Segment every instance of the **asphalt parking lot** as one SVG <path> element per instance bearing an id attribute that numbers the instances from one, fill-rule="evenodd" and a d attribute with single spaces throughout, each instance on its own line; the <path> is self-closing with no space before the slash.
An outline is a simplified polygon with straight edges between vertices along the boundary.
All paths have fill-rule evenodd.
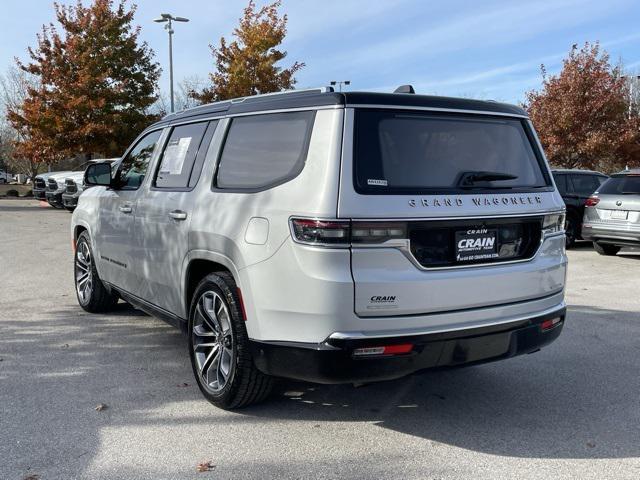
<path id="1" fill-rule="evenodd" d="M 539 353 L 488 365 L 418 375 L 396 381 L 359 387 L 284 383 L 269 402 L 237 412 L 219 411 L 203 399 L 193 379 L 185 341 L 177 330 L 122 303 L 111 315 L 88 315 L 77 306 L 73 285 L 68 212 L 40 207 L 37 201 L 0 199 L 0 479 L 189 479 L 292 478 L 539 479 L 640 479 L 640 254 L 626 253 L 611 258 L 598 256 L 587 243 L 571 251 L 567 298 L 571 310 L 561 338 Z M 198 474 L 196 465 L 211 461 L 212 470 Z"/>

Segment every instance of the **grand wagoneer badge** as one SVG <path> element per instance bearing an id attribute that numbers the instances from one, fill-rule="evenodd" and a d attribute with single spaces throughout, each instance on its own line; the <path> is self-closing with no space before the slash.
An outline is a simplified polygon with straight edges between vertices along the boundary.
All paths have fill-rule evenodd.
<path id="1" fill-rule="evenodd" d="M 460 207 L 465 205 L 465 203 L 480 207 L 482 206 L 503 205 L 528 205 L 541 204 L 543 199 L 539 196 L 521 195 L 515 195 L 513 196 L 503 196 L 499 197 L 495 196 L 477 197 L 470 197 L 470 200 L 459 197 L 453 198 L 444 197 L 440 198 L 425 198 L 418 200 L 414 199 L 410 199 L 408 203 L 410 207 L 415 207 L 419 206 L 426 207 L 451 207 L 456 206 Z"/>

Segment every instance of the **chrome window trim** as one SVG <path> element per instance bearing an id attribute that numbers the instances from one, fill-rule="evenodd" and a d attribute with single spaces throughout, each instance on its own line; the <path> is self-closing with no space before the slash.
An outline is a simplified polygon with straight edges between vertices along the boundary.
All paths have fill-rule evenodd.
<path id="1" fill-rule="evenodd" d="M 332 110 L 344 109 L 344 105 L 321 105 L 317 106 L 302 107 L 278 109 L 253 111 L 233 114 L 222 113 L 219 115 L 200 117 L 196 119 L 182 121 L 169 121 L 161 127 L 157 127 L 159 128 L 174 127 L 194 123 L 231 118 L 247 116 L 263 115 L 267 114 L 282 113 L 305 111 Z"/>

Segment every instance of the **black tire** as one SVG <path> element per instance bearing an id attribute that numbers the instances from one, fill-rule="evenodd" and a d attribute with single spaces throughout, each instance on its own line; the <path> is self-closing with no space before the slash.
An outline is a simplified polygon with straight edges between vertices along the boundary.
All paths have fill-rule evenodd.
<path id="1" fill-rule="evenodd" d="M 597 242 L 593 242 L 594 249 L 598 254 L 606 256 L 614 256 L 620 251 L 621 247 L 615 245 L 605 244 L 601 244 Z"/>
<path id="2" fill-rule="evenodd" d="M 579 223 L 576 218 L 572 215 L 568 215 L 566 218 L 565 225 L 566 247 L 568 249 L 572 248 L 578 238 L 579 234 Z"/>
<path id="3" fill-rule="evenodd" d="M 73 213 L 73 212 L 75 209 L 75 207 L 65 207 L 67 206 L 63 207 L 66 208 L 64 209 L 71 213 Z"/>
<path id="4" fill-rule="evenodd" d="M 188 334 L 188 348 L 194 375 L 202 393 L 208 401 L 220 408 L 227 410 L 236 409 L 260 402 L 267 398 L 272 390 L 274 379 L 260 372 L 255 366 L 250 350 L 248 337 L 235 282 L 232 276 L 226 272 L 217 272 L 208 275 L 199 284 L 192 298 L 189 311 Z M 228 371 L 225 378 L 223 369 L 226 362 Z M 217 344 L 217 355 L 213 351 Z M 215 381 L 210 380 L 215 375 Z"/>
<path id="5" fill-rule="evenodd" d="M 85 230 L 78 236 L 74 258 L 74 283 L 78 302 L 83 309 L 91 313 L 98 313 L 110 311 L 114 308 L 118 301 L 118 295 L 106 288 L 100 279 L 96 268 L 89 235 Z"/>

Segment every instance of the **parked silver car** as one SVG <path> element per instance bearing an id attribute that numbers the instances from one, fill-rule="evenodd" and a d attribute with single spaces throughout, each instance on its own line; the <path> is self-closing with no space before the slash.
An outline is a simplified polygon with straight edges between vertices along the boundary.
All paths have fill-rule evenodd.
<path id="1" fill-rule="evenodd" d="M 39 174 L 34 178 L 33 187 L 32 191 L 35 199 L 46 201 L 47 200 L 46 193 L 48 189 L 48 178 L 54 175 L 60 173 L 67 174 L 71 172 L 66 171 L 64 172 L 48 172 Z"/>
<path id="2" fill-rule="evenodd" d="M 84 182 L 98 186 L 83 193 L 72 218 L 76 291 L 80 306 L 90 312 L 108 311 L 121 298 L 182 328 L 187 334 L 192 366 L 200 389 L 206 398 L 222 408 L 237 408 L 267 397 L 275 376 L 325 383 L 350 383 L 392 379 L 426 368 L 478 363 L 534 352 L 558 337 L 565 320 L 564 290 L 566 267 L 563 204 L 527 114 L 516 105 L 399 93 L 338 93 L 328 88 L 244 98 L 203 106 L 168 116 L 142 133 L 126 153 L 114 177 L 108 164 L 89 165 Z"/>
<path id="3" fill-rule="evenodd" d="M 616 174 L 602 184 L 599 188 L 586 202 L 582 234 L 584 239 L 592 241 L 597 252 L 603 255 L 615 255 L 623 246 L 640 247 L 640 169 L 631 169 Z"/>

